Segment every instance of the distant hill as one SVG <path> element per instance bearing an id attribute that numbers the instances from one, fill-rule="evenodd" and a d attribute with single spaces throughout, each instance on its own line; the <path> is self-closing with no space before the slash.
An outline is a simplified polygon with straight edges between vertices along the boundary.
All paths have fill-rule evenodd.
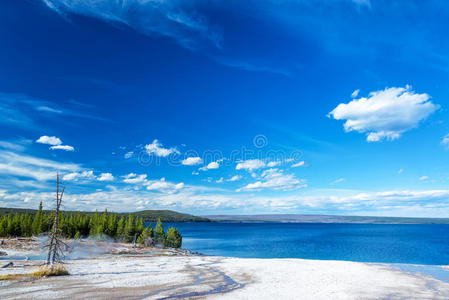
<path id="1" fill-rule="evenodd" d="M 204 217 L 200 217 L 188 214 L 185 214 L 174 211 L 168 210 L 145 210 L 143 211 L 132 212 L 133 216 L 138 216 L 143 218 L 145 222 L 155 222 L 160 217 L 163 222 L 211 222 L 208 218 Z M 23 213 L 34 214 L 38 211 L 35 209 L 9 208 L 0 208 L 0 216 L 11 213 Z M 129 213 L 118 213 L 118 217 L 124 216 L 128 216 Z M 65 214 L 78 213 L 78 211 L 64 211 Z M 83 213 L 89 214 L 93 214 L 96 212 L 80 212 Z M 51 212 L 48 210 L 44 210 L 44 212 Z"/>
<path id="2" fill-rule="evenodd" d="M 449 218 L 416 218 L 394 217 L 383 217 L 361 216 L 345 216 L 323 215 L 311 215 L 289 214 L 262 214 L 260 215 L 209 215 L 205 217 L 213 221 L 224 222 L 272 222 L 295 223 L 355 223 L 378 224 L 449 224 Z"/>

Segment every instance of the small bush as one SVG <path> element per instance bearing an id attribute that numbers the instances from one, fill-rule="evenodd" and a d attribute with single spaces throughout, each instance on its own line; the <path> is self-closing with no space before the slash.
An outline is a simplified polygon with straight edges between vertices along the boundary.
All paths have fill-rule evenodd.
<path id="1" fill-rule="evenodd" d="M 41 269 L 30 274 L 30 276 L 35 277 L 42 278 L 40 277 L 60 276 L 68 275 L 69 274 L 67 270 L 61 265 L 57 265 L 57 266 L 50 267 L 46 267 L 42 268 Z"/>

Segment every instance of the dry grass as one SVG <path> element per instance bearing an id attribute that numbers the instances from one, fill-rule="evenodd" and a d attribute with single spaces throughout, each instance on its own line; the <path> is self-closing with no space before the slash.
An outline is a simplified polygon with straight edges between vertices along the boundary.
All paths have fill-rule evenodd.
<path id="1" fill-rule="evenodd" d="M 21 280 L 29 277 L 29 274 L 7 274 L 5 275 L 0 275 L 0 281 L 10 281 Z"/>
<path id="2" fill-rule="evenodd" d="M 58 266 L 48 267 L 44 267 L 30 274 L 13 274 L 1 275 L 0 277 L 0 281 L 13 281 L 26 279 L 31 278 L 40 278 L 54 276 L 62 276 L 67 275 L 69 274 L 67 270 L 61 265 L 56 265 Z"/>
<path id="3" fill-rule="evenodd" d="M 39 278 L 43 277 L 58 276 L 62 276 L 67 275 L 69 274 L 67 270 L 61 265 L 56 265 L 58 266 L 49 267 L 45 267 L 38 270 L 30 274 L 30 276 Z"/>

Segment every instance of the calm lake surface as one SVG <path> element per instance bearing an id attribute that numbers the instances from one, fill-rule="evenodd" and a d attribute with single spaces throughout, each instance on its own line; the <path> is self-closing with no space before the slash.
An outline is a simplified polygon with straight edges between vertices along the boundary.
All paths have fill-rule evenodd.
<path id="1" fill-rule="evenodd" d="M 183 237 L 183 248 L 199 252 L 206 255 L 212 255 L 248 258 L 296 258 L 330 260 L 341 260 L 367 262 L 400 263 L 405 263 L 435 265 L 449 265 L 449 224 L 436 224 L 402 225 L 368 224 L 320 224 L 276 223 L 175 223 L 165 225 L 166 230 L 169 225 L 179 228 Z"/>

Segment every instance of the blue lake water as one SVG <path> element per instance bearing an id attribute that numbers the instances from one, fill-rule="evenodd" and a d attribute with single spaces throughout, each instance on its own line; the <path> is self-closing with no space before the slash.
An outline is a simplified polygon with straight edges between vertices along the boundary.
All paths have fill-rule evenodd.
<path id="1" fill-rule="evenodd" d="M 449 265 L 449 224 L 432 224 L 406 225 L 366 224 L 331 224 L 265 223 L 176 223 L 172 224 L 164 224 L 166 228 L 171 225 L 179 228 L 183 237 L 183 248 L 199 252 L 208 255 L 226 256 L 248 258 L 296 258 L 330 260 L 341 260 L 367 262 L 398 263 L 436 265 Z"/>

